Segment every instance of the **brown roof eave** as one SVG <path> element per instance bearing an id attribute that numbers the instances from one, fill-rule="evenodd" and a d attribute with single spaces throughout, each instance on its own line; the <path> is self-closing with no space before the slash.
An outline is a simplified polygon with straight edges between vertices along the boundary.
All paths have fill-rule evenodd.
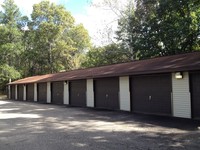
<path id="1" fill-rule="evenodd" d="M 12 83 L 12 82 L 6 85 L 9 85 L 28 84 L 41 83 L 49 82 L 66 81 L 78 80 L 87 79 L 104 78 L 107 77 L 118 77 L 122 76 L 137 75 L 151 74 L 164 73 L 170 73 L 177 72 L 182 71 L 180 72 L 187 71 L 196 71 L 200 70 L 199 68 L 191 67 L 183 67 L 181 68 L 168 69 L 162 70 L 150 70 L 134 72 L 129 72 L 121 73 L 102 75 L 91 76 L 79 77 L 70 78 L 62 79 L 55 79 L 43 81 L 41 80 L 42 81 L 30 82 L 14 83 Z"/>
<path id="2" fill-rule="evenodd" d="M 40 83 L 49 82 L 70 80 L 89 79 L 95 78 L 112 77 L 120 76 L 137 75 L 147 74 L 162 73 L 166 73 L 182 71 L 195 71 L 200 70 L 200 52 L 194 52 L 192 53 L 184 54 L 154 58 L 145 60 L 142 60 L 125 63 L 98 67 L 76 70 L 60 73 L 41 75 L 26 78 L 18 80 L 8 84 L 8 85 L 23 84 Z"/>

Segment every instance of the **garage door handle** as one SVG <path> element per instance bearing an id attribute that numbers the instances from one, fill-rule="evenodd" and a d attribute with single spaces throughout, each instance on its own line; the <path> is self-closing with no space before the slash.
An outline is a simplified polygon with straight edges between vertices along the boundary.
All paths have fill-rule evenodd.
<path id="1" fill-rule="evenodd" d="M 108 98 L 108 94 L 106 94 L 106 98 Z"/>

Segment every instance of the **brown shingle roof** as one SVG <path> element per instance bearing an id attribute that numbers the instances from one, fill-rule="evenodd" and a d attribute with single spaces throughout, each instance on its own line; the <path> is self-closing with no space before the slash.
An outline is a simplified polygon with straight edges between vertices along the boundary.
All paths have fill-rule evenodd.
<path id="1" fill-rule="evenodd" d="M 53 74 L 49 74 L 38 76 L 29 77 L 12 82 L 9 84 L 21 84 L 32 83 L 36 82 L 36 83 L 40 82 L 59 81 L 71 80 L 82 79 L 94 78 L 105 77 L 117 76 L 132 75 L 146 74 L 157 73 L 163 73 L 168 72 L 183 71 L 200 70 L 200 52 L 194 52 L 192 53 L 182 54 L 170 56 L 160 57 L 150 59 L 142 60 L 135 61 L 131 62 L 116 64 L 104 66 L 91 68 L 76 70 L 66 72 L 62 72 Z"/>

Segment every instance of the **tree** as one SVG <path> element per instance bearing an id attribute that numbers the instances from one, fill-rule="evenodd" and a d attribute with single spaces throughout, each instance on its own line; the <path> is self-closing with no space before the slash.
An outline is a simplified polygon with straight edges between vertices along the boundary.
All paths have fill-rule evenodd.
<path id="1" fill-rule="evenodd" d="M 19 8 L 15 5 L 13 0 L 5 0 L 3 4 L 1 5 L 2 9 L 0 13 L 0 37 L 1 35 L 0 43 L 0 67 L 1 87 L 5 87 L 5 82 L 8 82 L 9 78 L 14 79 L 21 77 L 20 69 L 21 63 L 20 56 L 23 51 L 22 42 L 22 37 L 23 33 L 22 33 L 21 29 L 24 25 L 24 22 L 26 17 L 22 17 L 19 11 Z"/>
<path id="2" fill-rule="evenodd" d="M 1 78 L 0 83 L 0 93 L 3 92 L 5 92 L 6 88 L 6 84 L 8 83 L 9 79 L 17 79 L 21 77 L 20 71 L 19 73 L 15 68 L 10 66 L 6 64 L 2 64 L 4 65 L 0 65 L 0 80 Z"/>
<path id="3" fill-rule="evenodd" d="M 125 11 L 127 15 L 124 15 L 119 21 L 119 29 L 117 33 L 118 39 L 127 51 L 130 50 L 132 51 L 133 59 L 140 59 L 149 57 L 169 55 L 177 54 L 186 52 L 190 52 L 195 50 L 199 50 L 200 46 L 200 40 L 198 37 L 200 34 L 200 1 L 196 0 L 171 0 L 167 1 L 163 0 L 136 0 L 136 7 L 129 8 Z"/>
<path id="4" fill-rule="evenodd" d="M 65 70 L 72 69 L 73 65 L 70 64 L 71 59 L 78 53 L 80 53 L 90 45 L 90 41 L 88 33 L 82 25 L 74 25 L 74 19 L 69 12 L 65 10 L 63 6 L 59 5 L 55 5 L 55 4 L 48 1 L 43 1 L 33 6 L 33 11 L 31 15 L 33 21 L 29 23 L 29 27 L 30 31 L 29 35 L 32 40 L 32 45 L 29 49 L 27 55 L 27 61 L 29 61 L 30 67 L 29 65 L 31 75 L 36 74 L 41 74 L 57 72 L 61 70 Z M 30 60 L 28 58 L 32 57 L 29 53 L 30 51 L 35 57 Z"/>
<path id="5" fill-rule="evenodd" d="M 85 60 L 82 64 L 83 67 L 94 67 L 99 66 L 112 64 L 117 63 L 125 62 L 129 60 L 128 56 L 127 55 L 121 46 L 117 44 L 111 44 L 101 47 L 94 47 L 89 51 L 87 52 Z"/>
<path id="6" fill-rule="evenodd" d="M 83 56 L 86 50 L 90 49 L 90 38 L 87 31 L 82 24 L 76 24 L 74 19 L 69 12 L 65 10 L 63 6 L 54 4 L 47 1 L 42 1 L 41 3 L 33 5 L 33 11 L 31 15 L 32 19 L 31 22 L 26 16 L 22 16 L 20 12 L 18 7 L 15 5 L 14 0 L 5 0 L 2 6 L 2 11 L 0 11 L 0 77 L 1 79 L 0 84 L 0 88 L 5 86 L 9 79 L 14 79 L 40 74 L 52 73 L 75 68 L 79 68 L 83 60 Z"/>
<path id="7" fill-rule="evenodd" d="M 14 61 L 13 61 L 20 50 L 21 34 L 20 30 L 17 23 L 20 19 L 20 13 L 18 7 L 15 5 L 13 0 L 5 0 L 3 4 L 2 5 L 3 11 L 0 12 L 0 25 L 1 23 L 0 30 L 1 38 L 0 42 L 1 58 L 1 63 L 7 63 L 12 66 L 13 64 L 14 66 Z M 19 50 L 15 48 L 16 47 L 20 48 L 19 49 Z"/>
<path id="8" fill-rule="evenodd" d="M 200 34 L 200 1 L 196 0 L 192 0 L 174 1 L 171 0 L 167 3 L 163 1 L 160 2 L 160 6 L 157 11 L 159 15 L 157 15 L 160 21 L 158 25 L 159 25 L 160 29 L 158 38 L 160 38 L 160 42 L 163 43 L 161 54 L 162 55 L 168 55 L 180 53 L 185 52 L 189 52 L 195 50 L 199 50 L 200 48 L 200 40 L 198 37 Z M 174 40 L 168 40 L 170 39 L 166 37 L 170 37 Z"/>

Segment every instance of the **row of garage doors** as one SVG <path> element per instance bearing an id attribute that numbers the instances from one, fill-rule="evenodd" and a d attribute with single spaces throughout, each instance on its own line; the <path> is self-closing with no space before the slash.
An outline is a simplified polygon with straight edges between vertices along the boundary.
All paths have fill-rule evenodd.
<path id="1" fill-rule="evenodd" d="M 166 115 L 172 116 L 172 100 L 171 102 L 172 87 L 171 74 L 158 74 L 152 75 L 134 76 L 130 77 L 130 89 L 131 105 L 131 109 L 133 112 L 153 114 Z M 96 108 L 103 108 L 108 109 L 119 110 L 120 105 L 119 98 L 119 77 L 113 77 L 111 78 L 106 78 L 94 79 L 94 100 Z M 86 107 L 86 80 L 78 80 L 74 81 L 69 81 L 69 104 L 72 106 L 77 106 Z M 190 73 L 190 89 L 192 101 L 192 114 L 194 118 L 200 118 L 200 72 L 196 72 L 194 73 Z M 51 82 L 51 103 L 56 104 L 63 104 L 63 96 L 64 86 L 63 82 Z M 47 99 L 47 83 L 37 83 L 37 98 L 38 102 L 42 103 L 46 103 Z M 28 101 L 34 101 L 34 85 L 29 83 L 26 87 L 26 96 Z M 23 100 L 23 85 L 18 85 L 18 100 Z M 11 85 L 11 99 L 14 99 L 15 95 L 15 87 Z"/>

